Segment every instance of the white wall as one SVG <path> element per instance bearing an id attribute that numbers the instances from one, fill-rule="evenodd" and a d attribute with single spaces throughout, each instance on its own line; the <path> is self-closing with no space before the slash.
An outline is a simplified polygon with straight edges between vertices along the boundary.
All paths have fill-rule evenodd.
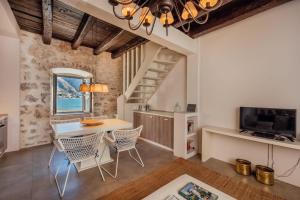
<path id="1" fill-rule="evenodd" d="M 7 1 L 8 0 L 1 0 L 0 3 L 0 35 L 17 38 L 19 38 L 20 31 L 18 25 Z"/>
<path id="2" fill-rule="evenodd" d="M 200 38 L 200 97 L 199 101 L 201 118 L 202 125 L 211 125 L 223 127 L 234 128 L 238 128 L 238 110 L 240 106 L 274 107 L 281 108 L 297 108 L 300 117 L 300 91 L 299 89 L 300 81 L 300 22 L 300 1 L 292 1 L 232 25 L 205 35 Z M 267 153 L 267 149 L 266 145 L 230 139 L 219 136 L 215 137 L 214 150 L 213 155 L 220 160 L 231 161 L 238 157 L 249 159 L 256 163 L 266 164 Z M 283 148 L 275 148 L 275 173 L 281 173 L 293 165 L 299 157 L 300 152 Z M 280 179 L 300 186 L 300 167 L 298 167 L 294 174 L 290 177 Z M 300 132 L 300 118 L 297 118 L 298 132 Z"/>
<path id="3" fill-rule="evenodd" d="M 19 40 L 17 39 L 4 36 L 0 36 L 0 42 L 1 46 L 0 51 L 0 112 L 3 113 L 8 114 L 8 147 L 7 151 L 14 151 L 19 149 L 19 128 L 20 124 L 19 113 L 19 90 L 20 86 L 19 81 Z"/>
<path id="4" fill-rule="evenodd" d="M 7 151 L 15 151 L 19 149 L 19 138 L 20 122 L 19 115 L 20 110 L 19 104 L 20 86 L 19 59 L 20 43 L 18 38 L 19 34 L 19 29 L 12 12 L 6 0 L 0 2 L 0 65 L 0 113 L 8 114 L 8 147 Z"/>
<path id="5" fill-rule="evenodd" d="M 177 102 L 180 106 L 182 110 L 186 110 L 186 84 L 187 86 L 186 75 L 187 68 L 186 65 L 186 58 L 182 57 L 176 64 L 174 67 L 162 83 L 158 89 L 152 97 L 148 102 L 151 107 L 151 109 L 169 111 L 174 112 L 174 107 Z"/>

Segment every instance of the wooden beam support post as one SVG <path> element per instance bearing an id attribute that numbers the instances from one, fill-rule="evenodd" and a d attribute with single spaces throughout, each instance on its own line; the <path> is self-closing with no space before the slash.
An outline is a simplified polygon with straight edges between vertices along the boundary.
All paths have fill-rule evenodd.
<path id="1" fill-rule="evenodd" d="M 148 40 L 139 36 L 136 37 L 131 40 L 126 44 L 117 49 L 112 52 L 111 57 L 114 59 L 120 56 L 125 52 L 133 48 L 142 44 L 144 44 L 148 42 Z"/>
<path id="2" fill-rule="evenodd" d="M 106 38 L 101 44 L 94 49 L 94 54 L 97 55 L 109 49 L 125 31 L 123 30 L 118 30 L 117 32 L 113 33 Z"/>
<path id="3" fill-rule="evenodd" d="M 43 23 L 43 32 L 42 39 L 45 44 L 49 44 L 51 43 L 52 35 L 52 24 L 53 20 L 52 11 L 52 0 L 42 0 L 42 5 Z"/>
<path id="4" fill-rule="evenodd" d="M 84 39 L 84 38 L 87 34 L 92 28 L 95 22 L 96 22 L 96 18 L 93 17 L 85 13 L 78 28 L 74 37 L 72 45 L 72 49 L 76 49 L 80 46 Z"/>

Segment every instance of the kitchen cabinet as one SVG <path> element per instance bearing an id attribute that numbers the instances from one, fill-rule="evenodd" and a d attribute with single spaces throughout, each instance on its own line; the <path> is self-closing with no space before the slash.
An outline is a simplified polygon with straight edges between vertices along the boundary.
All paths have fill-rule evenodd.
<path id="1" fill-rule="evenodd" d="M 141 137 L 154 142 L 172 149 L 173 148 L 174 128 L 174 121 L 172 117 L 166 116 L 162 116 L 145 113 L 134 112 L 134 127 L 139 127 L 137 126 L 143 125 L 143 129 L 141 135 Z"/>
<path id="2" fill-rule="evenodd" d="M 160 117 L 160 129 L 159 133 L 160 135 L 159 139 L 159 143 L 163 145 L 168 147 L 173 148 L 173 139 L 174 134 L 173 132 L 174 122 L 173 118 L 164 117 Z"/>

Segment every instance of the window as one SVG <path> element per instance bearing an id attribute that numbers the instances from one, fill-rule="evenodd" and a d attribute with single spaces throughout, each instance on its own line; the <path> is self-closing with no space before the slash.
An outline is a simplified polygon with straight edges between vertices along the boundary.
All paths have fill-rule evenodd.
<path id="1" fill-rule="evenodd" d="M 66 113 L 87 113 L 91 112 L 91 104 L 92 106 L 91 99 L 91 94 L 89 93 L 83 93 L 79 91 L 80 86 L 83 82 L 88 83 L 92 82 L 90 78 L 86 78 L 74 76 L 60 75 L 55 74 L 53 77 L 53 94 L 54 92 L 53 98 L 54 112 L 55 114 Z"/>

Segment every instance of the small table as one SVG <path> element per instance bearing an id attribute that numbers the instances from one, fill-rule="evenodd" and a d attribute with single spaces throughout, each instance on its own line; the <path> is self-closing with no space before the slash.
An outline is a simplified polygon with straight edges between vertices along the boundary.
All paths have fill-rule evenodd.
<path id="1" fill-rule="evenodd" d="M 105 132 L 112 131 L 120 129 L 124 129 L 131 128 L 133 127 L 132 123 L 125 121 L 117 119 L 102 119 L 104 120 L 100 120 L 104 123 L 102 125 L 92 126 L 87 126 L 83 125 L 79 122 L 72 122 L 62 123 L 52 124 L 52 128 L 54 132 L 54 139 L 57 139 L 65 137 L 69 137 L 87 135 L 95 133 L 100 130 L 101 131 Z M 101 143 L 98 148 L 99 152 L 102 152 L 106 147 L 105 153 L 102 158 L 101 163 L 102 164 L 108 163 L 113 161 L 113 160 L 110 156 L 109 147 L 103 143 Z M 77 169 L 79 172 L 97 166 L 94 160 L 88 160 L 79 163 L 75 165 Z"/>
<path id="2" fill-rule="evenodd" d="M 186 199 L 184 198 L 178 194 L 178 191 L 182 188 L 188 183 L 192 182 L 197 185 L 217 195 L 218 196 L 218 200 L 234 200 L 236 199 L 220 191 L 215 188 L 204 183 L 199 180 L 192 177 L 186 174 L 183 175 L 175 179 L 154 192 L 143 199 L 144 200 L 162 200 L 171 199 L 170 197 L 173 195 L 176 196 L 172 199 L 184 200 Z"/>

